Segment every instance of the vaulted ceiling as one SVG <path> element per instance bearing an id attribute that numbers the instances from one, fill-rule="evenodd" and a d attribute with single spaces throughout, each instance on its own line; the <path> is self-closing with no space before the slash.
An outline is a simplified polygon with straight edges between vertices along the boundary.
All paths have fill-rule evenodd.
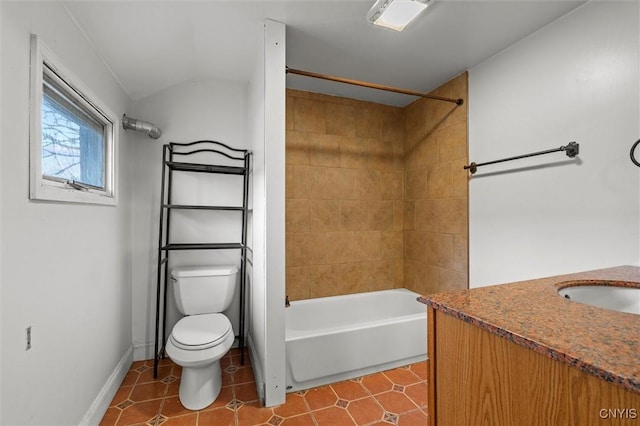
<path id="1" fill-rule="evenodd" d="M 401 33 L 370 25 L 364 17 L 375 0 L 302 0 L 272 1 L 268 0 L 132 1 L 68 1 L 64 5 L 133 100 L 139 99 L 185 81 L 202 78 L 214 78 L 238 82 L 248 82 L 255 64 L 256 53 L 262 41 L 263 20 L 267 18 L 287 24 L 287 65 L 294 68 L 422 91 L 429 91 L 469 68 L 492 56 L 580 5 L 584 1 L 518 0 L 436 0 L 420 18 Z M 290 75 L 286 78 L 288 87 L 357 98 L 395 105 L 404 105 L 411 101 L 412 97 Z"/>

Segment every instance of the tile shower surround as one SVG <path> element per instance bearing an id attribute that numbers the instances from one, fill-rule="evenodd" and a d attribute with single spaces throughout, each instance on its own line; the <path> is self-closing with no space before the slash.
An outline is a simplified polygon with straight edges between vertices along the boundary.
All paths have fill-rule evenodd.
<path id="1" fill-rule="evenodd" d="M 239 362 L 240 354 L 238 349 L 233 349 L 221 360 L 223 383 L 221 394 L 213 404 L 200 411 L 190 411 L 181 406 L 178 397 L 180 378 L 180 368 L 168 359 L 162 360 L 157 379 L 153 380 L 153 360 L 134 362 L 101 422 L 101 426 L 124 426 L 128 425 L 161 426 L 215 426 L 219 425 L 240 426 L 264 425 L 269 426 L 301 426 L 404 425 L 411 426 L 428 424 L 427 409 L 427 393 L 428 361 L 422 362 L 399 368 L 300 392 L 288 393 L 285 404 L 270 408 L 260 407 L 252 371 L 246 360 L 244 367 Z"/>
<path id="2" fill-rule="evenodd" d="M 467 198 L 467 173 L 462 167 L 467 161 L 467 107 L 426 99 L 420 99 L 402 108 L 295 90 L 287 90 L 286 137 L 286 237 L 287 293 L 292 300 L 404 287 L 422 294 L 467 287 L 468 227 Z M 467 74 L 463 73 L 431 93 L 442 96 L 467 99 Z"/>

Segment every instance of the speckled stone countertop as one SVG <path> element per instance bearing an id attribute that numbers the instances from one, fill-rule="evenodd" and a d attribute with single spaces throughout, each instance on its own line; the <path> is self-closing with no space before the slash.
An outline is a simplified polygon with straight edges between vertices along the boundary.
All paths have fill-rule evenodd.
<path id="1" fill-rule="evenodd" d="M 585 371 L 602 379 L 622 386 L 634 392 L 640 393 L 640 315 L 618 312 L 568 300 L 558 294 L 558 288 L 576 285 L 575 281 L 589 280 L 600 281 L 614 281 L 609 284 L 640 288 L 640 267 L 623 266 L 494 286 L 435 294 L 418 298 L 418 300 L 438 310 L 472 324 L 542 354 Z"/>

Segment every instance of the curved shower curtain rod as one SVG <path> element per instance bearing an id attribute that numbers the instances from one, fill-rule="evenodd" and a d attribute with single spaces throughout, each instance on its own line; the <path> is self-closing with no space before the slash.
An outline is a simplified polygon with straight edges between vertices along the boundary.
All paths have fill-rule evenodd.
<path id="1" fill-rule="evenodd" d="M 404 89 L 373 83 L 339 77 L 295 69 L 287 67 L 286 66 L 285 73 L 292 74 L 321 79 L 359 86 L 408 95 L 421 97 L 436 100 L 454 103 L 457 105 L 462 105 L 465 101 L 462 99 L 456 99 L 438 96 L 416 91 Z"/>

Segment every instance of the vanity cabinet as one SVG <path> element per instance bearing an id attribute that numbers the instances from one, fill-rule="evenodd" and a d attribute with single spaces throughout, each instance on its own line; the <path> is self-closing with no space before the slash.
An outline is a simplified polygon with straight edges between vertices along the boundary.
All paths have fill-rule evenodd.
<path id="1" fill-rule="evenodd" d="M 597 425 L 640 425 L 640 394 L 611 383 L 504 338 L 429 306 L 428 311 L 428 354 L 430 362 L 429 399 L 429 416 L 431 425 L 448 426 L 551 425 L 555 426 L 570 425 L 580 426 Z M 615 351 L 615 343 L 611 343 L 611 350 Z"/>

